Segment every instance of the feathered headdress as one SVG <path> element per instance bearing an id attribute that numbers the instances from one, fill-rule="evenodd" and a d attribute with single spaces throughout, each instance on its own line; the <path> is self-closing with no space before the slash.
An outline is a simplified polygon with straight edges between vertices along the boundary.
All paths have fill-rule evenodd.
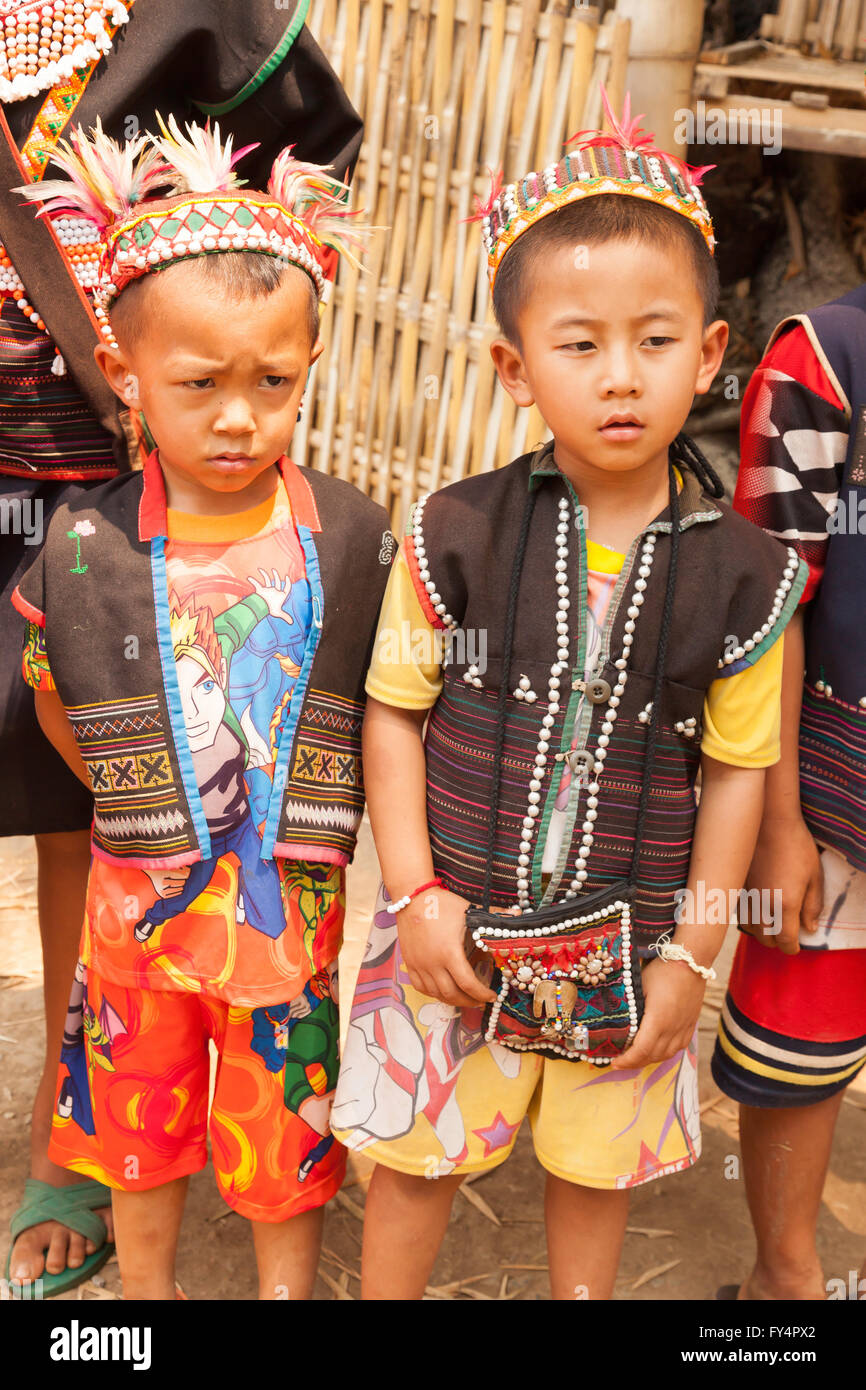
<path id="1" fill-rule="evenodd" d="M 490 168 L 491 188 L 487 200 L 475 199 L 475 211 L 466 221 L 481 221 L 488 266 L 488 277 L 492 288 L 503 256 L 518 237 L 545 216 L 576 200 L 603 194 L 616 194 L 646 199 L 684 215 L 697 226 L 712 254 L 716 245 L 711 219 L 699 187 L 702 178 L 714 165 L 692 168 L 683 159 L 655 148 L 654 137 L 640 127 L 641 116 L 632 119 L 630 95 L 626 96 L 621 121 L 613 114 L 604 86 L 600 91 L 610 131 L 579 131 L 564 143 L 567 151 L 560 161 L 504 187 L 501 169 L 495 174 Z"/>
<path id="2" fill-rule="evenodd" d="M 344 256 L 361 269 L 352 247 L 361 248 L 374 227 L 349 221 L 360 215 L 347 209 L 348 186 L 328 174 L 328 167 L 295 160 L 290 146 L 275 159 L 266 193 L 246 189 L 233 166 L 257 144 L 233 152 L 231 135 L 223 143 L 218 126 L 187 124 L 185 135 L 172 115 L 167 123 L 157 114 L 160 135 L 139 135 L 122 146 L 105 134 L 99 121 L 89 135 L 78 127 L 69 141 L 61 141 L 52 157 L 68 176 L 15 190 L 44 203 L 39 215 L 71 210 L 94 222 L 101 236 L 102 248 L 99 316 L 110 339 L 105 309 L 132 280 L 190 257 L 229 251 L 253 251 L 271 255 L 303 268 L 313 280 L 320 298 L 325 293 L 328 252 Z"/>
<path id="3" fill-rule="evenodd" d="M 103 132 L 101 120 L 99 116 L 88 140 L 80 128 L 72 132 L 71 140 L 59 139 L 52 154 L 52 161 L 67 173 L 67 179 L 44 180 L 16 190 L 32 201 L 45 202 L 39 215 L 68 211 L 77 212 L 93 221 L 101 231 L 132 213 L 133 209 L 157 187 L 167 183 L 167 167 L 158 149 L 150 145 L 146 137 L 139 135 L 122 146 Z"/>

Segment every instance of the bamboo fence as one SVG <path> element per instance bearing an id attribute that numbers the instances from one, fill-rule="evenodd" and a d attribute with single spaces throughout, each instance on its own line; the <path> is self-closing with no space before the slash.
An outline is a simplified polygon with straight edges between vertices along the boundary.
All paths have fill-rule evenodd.
<path id="1" fill-rule="evenodd" d="M 785 46 L 799 49 L 814 56 L 849 61 L 866 57 L 866 0 L 778 0 L 774 14 L 764 16 L 761 25 L 761 35 Z"/>
<path id="2" fill-rule="evenodd" d="M 307 22 L 365 122 L 365 137 L 353 177 L 351 207 L 364 208 L 364 219 L 389 230 L 373 234 L 361 273 L 344 261 L 323 324 L 324 353 L 313 369 L 291 451 L 296 461 L 349 480 L 386 507 L 399 526 L 418 495 L 464 476 L 502 466 L 550 435 L 536 408 L 518 409 L 498 383 L 488 349 L 498 330 L 493 319 L 478 223 L 464 221 L 474 210 L 474 193 L 486 198 L 490 186 L 486 167 L 503 168 L 506 181 L 559 159 L 565 138 L 602 120 L 600 84 L 605 82 L 616 110 L 624 97 L 630 26 L 609 7 L 545 0 L 313 0 Z"/>

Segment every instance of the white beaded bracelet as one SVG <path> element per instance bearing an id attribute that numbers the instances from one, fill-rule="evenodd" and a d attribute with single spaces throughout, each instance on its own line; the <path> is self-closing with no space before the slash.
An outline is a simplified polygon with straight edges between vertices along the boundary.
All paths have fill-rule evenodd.
<path id="1" fill-rule="evenodd" d="M 385 905 L 385 910 L 391 915 L 395 916 L 401 911 L 409 905 L 412 900 L 412 895 L 408 894 L 394 902 Z"/>
<path id="2" fill-rule="evenodd" d="M 707 981 L 717 979 L 717 973 L 713 967 L 702 966 L 696 962 L 691 952 L 681 944 L 672 942 L 668 936 L 661 938 L 656 945 L 656 952 L 659 958 L 665 961 L 685 962 L 696 973 L 700 974 Z"/>

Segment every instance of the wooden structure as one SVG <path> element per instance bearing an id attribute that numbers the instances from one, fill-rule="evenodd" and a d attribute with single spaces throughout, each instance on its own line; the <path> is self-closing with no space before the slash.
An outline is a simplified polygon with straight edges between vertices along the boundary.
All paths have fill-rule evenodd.
<path id="1" fill-rule="evenodd" d="M 866 57 L 866 3 L 862 0 L 779 0 L 775 12 L 763 16 L 760 31 L 763 38 L 825 58 L 838 58 L 844 61 Z"/>
<path id="2" fill-rule="evenodd" d="M 753 110 L 779 122 L 782 147 L 864 157 L 866 153 L 866 92 L 863 61 L 866 56 L 866 0 L 778 0 L 776 12 L 762 16 L 761 38 L 702 53 L 696 69 L 694 100 L 729 113 Z"/>
<path id="3" fill-rule="evenodd" d="M 561 158 L 564 139 L 601 121 L 600 83 L 604 81 L 618 110 L 624 96 L 630 25 L 614 11 L 557 0 L 312 0 L 307 22 L 365 121 L 365 138 L 353 179 L 352 207 L 364 208 L 364 219 L 389 229 L 374 235 L 361 274 L 343 263 L 323 326 L 325 353 L 314 368 L 292 450 L 295 460 L 348 479 L 387 507 L 398 526 L 419 494 L 465 475 L 500 466 L 549 435 L 537 410 L 519 410 L 498 384 L 488 349 L 497 331 L 492 315 L 479 226 L 465 220 L 474 210 L 473 194 L 486 198 L 491 183 L 485 167 L 503 168 L 506 181 Z"/>

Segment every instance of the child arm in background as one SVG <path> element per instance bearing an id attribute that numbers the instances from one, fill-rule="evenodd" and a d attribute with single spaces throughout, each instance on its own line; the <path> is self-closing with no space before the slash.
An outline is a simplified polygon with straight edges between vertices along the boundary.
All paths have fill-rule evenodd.
<path id="1" fill-rule="evenodd" d="M 671 939 L 689 950 L 698 965 L 710 967 L 722 945 L 732 913 L 729 909 L 743 885 L 754 853 L 761 820 L 767 771 L 779 765 L 783 671 L 797 666 L 798 653 L 787 659 L 787 631 L 752 665 L 734 675 L 714 681 L 706 694 L 702 719 L 701 794 L 696 819 L 686 891 L 675 912 L 676 926 Z M 611 1064 L 616 1069 L 639 1067 L 664 1060 L 688 1045 L 700 1014 L 706 982 L 687 962 L 653 958 L 642 968 L 646 1005 L 643 1022 L 630 1048 Z M 700 920 L 696 912 L 705 907 L 713 921 Z"/>
<path id="2" fill-rule="evenodd" d="M 777 339 L 752 375 L 744 397 L 741 419 L 741 461 L 733 503 L 735 509 L 754 523 L 793 546 L 809 566 L 809 580 L 800 605 L 812 599 L 822 581 L 829 538 L 828 519 L 840 487 L 849 427 L 844 406 L 819 359 L 803 325 L 798 324 Z M 774 936 L 746 927 L 763 945 L 792 955 L 799 951 L 799 929 L 815 932 L 823 897 L 821 857 L 800 812 L 798 738 L 805 656 L 802 629 L 801 613 L 788 624 L 782 703 L 782 745 L 780 762 L 768 770 L 764 814 L 755 853 L 746 882 L 749 888 L 782 889 L 782 930 Z"/>
<path id="3" fill-rule="evenodd" d="M 65 708 L 56 690 L 50 689 L 34 690 L 34 696 L 37 719 L 45 736 L 73 772 L 90 792 L 92 787 Z"/>
<path id="4" fill-rule="evenodd" d="M 720 889 L 727 905 L 744 884 L 760 825 L 766 772 L 763 768 L 735 767 L 702 755 L 702 781 L 685 902 L 717 904 Z M 671 1057 L 689 1045 L 700 1013 L 707 981 L 687 963 L 653 958 L 643 969 L 643 985 L 646 1001 L 644 1017 L 632 1045 L 610 1066 L 615 1069 L 639 1068 Z M 695 920 L 678 922 L 671 940 L 687 948 L 699 966 L 711 966 L 723 944 L 728 925 Z"/>
<path id="5" fill-rule="evenodd" d="M 427 710 L 400 709 L 369 697 L 363 726 L 363 750 L 367 803 L 384 882 L 394 902 L 432 878 L 434 873 L 426 815 L 426 764 L 422 733 Z M 449 1004 L 471 1007 L 495 998 L 493 992 L 479 981 L 466 957 L 463 945 L 467 899 L 435 887 L 416 898 L 397 915 L 400 947 L 412 986 Z"/>
<path id="6" fill-rule="evenodd" d="M 802 614 L 800 609 L 786 628 L 782 696 L 781 759 L 767 770 L 764 809 L 755 850 L 746 880 L 747 889 L 782 890 L 782 923 L 780 932 L 768 933 L 751 921 L 742 925 L 761 944 L 788 954 L 799 953 L 799 932 L 801 924 L 808 932 L 815 932 L 823 898 L 823 875 L 818 848 L 803 818 L 800 805 L 799 766 L 799 730 L 805 656 Z"/>

